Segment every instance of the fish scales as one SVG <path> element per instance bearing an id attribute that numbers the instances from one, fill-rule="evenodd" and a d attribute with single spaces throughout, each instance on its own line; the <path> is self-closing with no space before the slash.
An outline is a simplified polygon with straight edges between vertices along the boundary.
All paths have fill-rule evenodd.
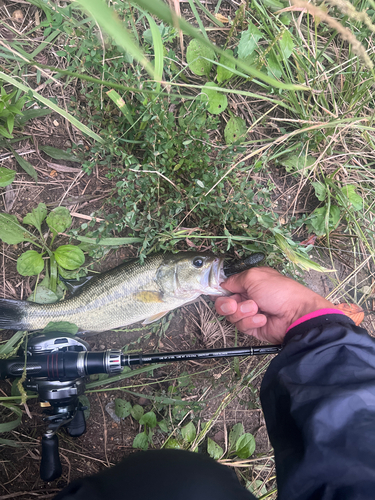
<path id="1" fill-rule="evenodd" d="M 152 322 L 172 310 L 194 300 L 203 293 L 215 295 L 227 294 L 219 285 L 225 278 L 223 271 L 223 259 L 211 255 L 187 252 L 178 254 L 155 255 L 146 259 L 143 265 L 136 261 L 131 261 L 91 279 L 88 284 L 68 299 L 51 304 L 42 304 L 4 299 L 0 300 L 0 328 L 35 330 L 43 329 L 49 322 L 68 321 L 75 324 L 83 331 L 99 332 L 126 326 L 144 320 Z"/>

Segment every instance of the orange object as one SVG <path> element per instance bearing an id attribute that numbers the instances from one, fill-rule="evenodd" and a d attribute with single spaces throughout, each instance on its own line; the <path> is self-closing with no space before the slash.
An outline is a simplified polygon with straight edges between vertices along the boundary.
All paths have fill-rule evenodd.
<path id="1" fill-rule="evenodd" d="M 335 305 L 335 309 L 336 308 L 340 310 L 351 319 L 355 322 L 356 326 L 360 325 L 364 318 L 364 311 L 362 307 L 356 304 L 352 304 L 342 303 L 338 305 Z"/>

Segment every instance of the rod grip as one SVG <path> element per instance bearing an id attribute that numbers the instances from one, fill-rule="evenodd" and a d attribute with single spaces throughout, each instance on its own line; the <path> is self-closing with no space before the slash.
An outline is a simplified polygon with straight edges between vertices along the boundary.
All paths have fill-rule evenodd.
<path id="1" fill-rule="evenodd" d="M 50 435 L 52 436 L 44 435 L 42 438 L 42 455 L 40 467 L 40 476 L 43 481 L 49 482 L 54 480 L 61 476 L 62 472 L 62 468 L 59 455 L 58 442 L 58 438 L 56 434 Z"/>

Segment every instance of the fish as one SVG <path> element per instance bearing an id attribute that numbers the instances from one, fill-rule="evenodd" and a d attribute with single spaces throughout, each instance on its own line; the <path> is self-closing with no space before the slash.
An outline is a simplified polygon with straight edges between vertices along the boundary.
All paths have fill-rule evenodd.
<path id="1" fill-rule="evenodd" d="M 139 260 L 128 261 L 108 271 L 90 278 L 86 285 L 78 289 L 67 299 L 50 304 L 42 304 L 10 299 L 0 299 L 0 328 L 31 331 L 44 329 L 50 322 L 68 321 L 78 326 L 80 332 L 100 332 L 112 330 L 141 322 L 145 325 L 160 319 L 170 311 L 194 301 L 201 295 L 221 296 L 230 294 L 219 285 L 227 278 L 224 271 L 224 258 L 210 254 L 194 252 L 156 254 L 146 258 L 142 265 Z"/>

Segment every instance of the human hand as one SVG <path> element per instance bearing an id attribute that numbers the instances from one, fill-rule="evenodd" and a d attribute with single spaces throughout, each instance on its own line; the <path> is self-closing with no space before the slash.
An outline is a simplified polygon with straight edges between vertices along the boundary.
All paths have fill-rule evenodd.
<path id="1" fill-rule="evenodd" d="M 262 341 L 273 343 L 282 343 L 287 329 L 295 321 L 306 314 L 325 308 L 334 308 L 333 304 L 319 295 L 292 279 L 283 276 L 274 269 L 265 267 L 261 267 L 248 270 L 227 279 L 221 286 L 235 295 L 227 297 L 220 297 L 216 299 L 215 305 L 218 313 L 226 316 L 228 320 L 235 324 L 240 331 L 253 336 Z"/>

